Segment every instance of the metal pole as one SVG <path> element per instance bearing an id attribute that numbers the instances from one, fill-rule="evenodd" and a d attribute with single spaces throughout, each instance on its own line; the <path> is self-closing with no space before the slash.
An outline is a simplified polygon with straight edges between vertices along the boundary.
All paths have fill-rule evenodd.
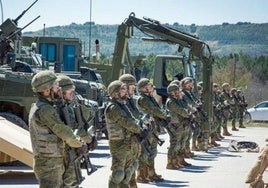
<path id="1" fill-rule="evenodd" d="M 2 22 L 3 24 L 4 17 L 3 13 L 3 9 L 2 0 L 0 0 L 1 12 Z"/>
<path id="2" fill-rule="evenodd" d="M 90 0 L 90 21 L 89 36 L 89 60 L 90 62 L 91 54 L 91 26 L 92 24 L 91 23 L 92 19 L 91 21 L 92 15 L 92 0 Z"/>

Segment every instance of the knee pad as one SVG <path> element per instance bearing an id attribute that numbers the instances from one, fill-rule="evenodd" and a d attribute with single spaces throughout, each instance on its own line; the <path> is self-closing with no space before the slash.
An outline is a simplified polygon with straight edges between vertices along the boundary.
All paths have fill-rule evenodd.
<path id="1" fill-rule="evenodd" d="M 112 174 L 112 178 L 111 176 L 113 182 L 117 184 L 118 184 L 124 179 L 125 175 L 124 170 L 122 169 L 116 169 L 118 170 L 114 170 Z"/>

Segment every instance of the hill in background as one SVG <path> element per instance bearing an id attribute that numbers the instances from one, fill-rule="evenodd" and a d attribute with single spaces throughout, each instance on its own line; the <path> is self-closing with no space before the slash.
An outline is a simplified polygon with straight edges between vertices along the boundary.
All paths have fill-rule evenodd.
<path id="1" fill-rule="evenodd" d="M 174 28 L 187 33 L 197 34 L 199 38 L 209 44 L 214 54 L 218 56 L 223 56 L 228 55 L 231 53 L 239 53 L 240 51 L 251 56 L 268 55 L 268 23 L 260 24 L 256 24 L 245 22 L 239 22 L 236 24 L 223 23 L 222 25 L 202 26 L 198 26 L 194 24 L 190 25 L 182 25 L 175 22 L 173 25 L 165 24 L 166 26 Z M 99 25 L 92 22 L 91 25 L 91 54 L 95 52 L 94 42 L 97 38 L 100 42 L 101 53 L 108 57 L 112 55 L 115 43 L 117 30 L 118 25 Z M 81 38 L 84 53 L 87 55 L 89 50 L 90 23 L 88 22 L 84 24 L 79 24 L 73 23 L 69 25 L 46 28 L 45 36 L 57 36 Z M 141 42 L 139 37 L 143 37 L 143 34 L 135 29 L 135 39 L 130 40 L 130 51 L 132 55 L 136 55 L 140 54 L 147 55 L 151 53 L 158 54 L 175 54 L 178 47 L 176 46 L 166 44 L 149 42 Z M 38 30 L 40 31 L 23 33 L 26 36 L 43 36 L 43 30 Z"/>

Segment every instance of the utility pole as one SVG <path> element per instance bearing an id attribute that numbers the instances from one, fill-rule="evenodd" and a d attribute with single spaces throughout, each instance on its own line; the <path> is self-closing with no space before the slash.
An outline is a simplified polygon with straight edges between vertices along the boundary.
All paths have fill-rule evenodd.
<path id="1" fill-rule="evenodd" d="M 89 35 L 89 61 L 90 63 L 91 53 L 91 30 L 92 22 L 91 24 L 92 20 L 91 17 L 92 19 L 92 0 L 90 0 L 90 20 Z"/>

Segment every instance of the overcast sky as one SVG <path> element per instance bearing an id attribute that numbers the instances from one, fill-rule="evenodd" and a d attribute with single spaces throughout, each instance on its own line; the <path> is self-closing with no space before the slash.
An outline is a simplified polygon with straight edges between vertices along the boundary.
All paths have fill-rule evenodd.
<path id="1" fill-rule="evenodd" d="M 268 0 L 139 0 L 83 0 L 39 0 L 18 22 L 19 27 L 22 27 L 39 15 L 42 16 L 23 31 L 34 31 L 43 29 L 44 25 L 47 27 L 62 25 L 68 25 L 72 23 L 82 24 L 90 20 L 90 1 L 92 6 L 91 21 L 93 21 L 97 24 L 119 24 L 123 22 L 131 12 L 135 13 L 136 17 L 141 18 L 144 16 L 158 20 L 162 23 L 168 23 L 172 24 L 176 22 L 180 24 L 184 24 L 189 25 L 193 23 L 197 25 L 207 25 L 222 24 L 223 22 L 234 23 L 240 22 L 263 23 L 268 23 Z M 34 1 L 36 0 L 2 0 L 3 15 L 1 9 L 1 21 L 10 18 L 14 19 Z"/>

